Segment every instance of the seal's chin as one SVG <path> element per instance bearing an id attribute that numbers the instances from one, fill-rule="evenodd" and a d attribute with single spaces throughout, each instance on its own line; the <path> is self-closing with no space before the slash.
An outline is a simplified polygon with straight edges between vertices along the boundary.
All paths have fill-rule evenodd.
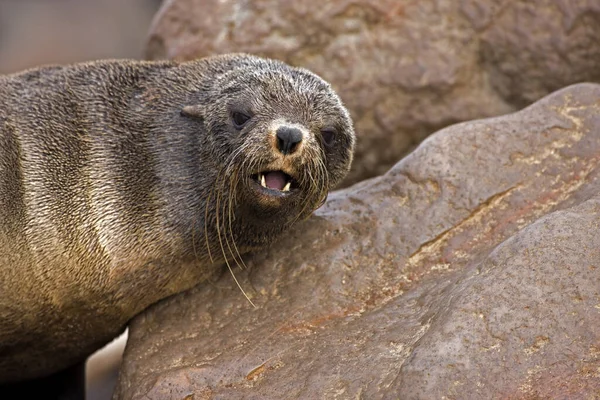
<path id="1" fill-rule="evenodd" d="M 252 175 L 252 187 L 261 194 L 266 196 L 283 197 L 291 195 L 298 191 L 299 187 L 296 179 L 295 179 L 290 175 L 280 170 L 273 171 L 265 171 Z"/>

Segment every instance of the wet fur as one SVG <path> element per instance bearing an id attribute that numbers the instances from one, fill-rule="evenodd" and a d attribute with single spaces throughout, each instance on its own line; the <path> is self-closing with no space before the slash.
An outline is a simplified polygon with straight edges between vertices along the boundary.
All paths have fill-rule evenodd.
<path id="1" fill-rule="evenodd" d="M 0 383 L 44 376 L 79 362 L 123 331 L 128 320 L 155 301 L 189 288 L 212 275 L 224 261 L 241 264 L 240 254 L 266 245 L 297 220 L 308 216 L 323 200 L 327 192 L 347 174 L 355 139 L 347 112 L 327 83 L 309 72 L 274 61 L 238 54 L 183 63 L 165 62 L 106 61 L 63 67 L 44 67 L 0 78 Z M 303 194 L 283 202 L 258 201 L 248 189 L 251 174 L 278 163 L 298 171 L 297 179 Z M 276 118 L 304 125 L 312 132 L 300 156 L 275 160 L 268 125 Z M 256 114 L 245 129 L 238 133 L 230 122 L 231 109 L 245 108 Z M 319 129 L 332 124 L 338 133 L 333 146 L 324 146 L 319 137 Z"/>

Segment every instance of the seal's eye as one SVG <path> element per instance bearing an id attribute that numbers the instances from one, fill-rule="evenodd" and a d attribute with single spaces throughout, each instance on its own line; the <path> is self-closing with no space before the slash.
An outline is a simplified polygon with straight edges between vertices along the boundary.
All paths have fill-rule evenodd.
<path id="1" fill-rule="evenodd" d="M 334 138 L 336 133 L 335 129 L 331 128 L 326 128 L 321 130 L 321 133 L 322 139 L 325 145 L 329 146 L 333 144 Z"/>
<path id="2" fill-rule="evenodd" d="M 242 129 L 244 126 L 251 118 L 250 116 L 241 112 L 233 112 L 232 116 L 232 120 L 234 125 L 237 130 Z"/>

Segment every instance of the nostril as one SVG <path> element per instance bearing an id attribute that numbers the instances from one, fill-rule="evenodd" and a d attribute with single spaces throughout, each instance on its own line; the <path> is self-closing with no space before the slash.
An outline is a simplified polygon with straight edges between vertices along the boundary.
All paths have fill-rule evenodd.
<path id="1" fill-rule="evenodd" d="M 302 133 L 299 129 L 284 126 L 277 129 L 276 133 L 277 143 L 278 148 L 284 155 L 292 153 L 296 150 L 297 146 L 302 140 Z"/>

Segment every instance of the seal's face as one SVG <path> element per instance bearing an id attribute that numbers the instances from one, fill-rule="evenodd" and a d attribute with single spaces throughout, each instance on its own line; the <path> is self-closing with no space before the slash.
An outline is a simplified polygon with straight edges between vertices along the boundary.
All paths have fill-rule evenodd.
<path id="1" fill-rule="evenodd" d="M 277 225 L 283 227 L 300 218 L 304 218 L 325 201 L 328 192 L 346 175 L 351 163 L 354 145 L 354 133 L 348 113 L 337 96 L 326 82 L 309 71 L 292 67 L 277 61 L 248 57 L 218 77 L 208 90 L 211 98 L 220 100 L 205 106 L 204 121 L 214 143 L 210 147 L 224 153 L 218 160 L 223 160 L 218 180 L 227 185 L 228 198 L 236 204 L 236 216 L 254 225 L 258 222 L 263 226 Z"/>

